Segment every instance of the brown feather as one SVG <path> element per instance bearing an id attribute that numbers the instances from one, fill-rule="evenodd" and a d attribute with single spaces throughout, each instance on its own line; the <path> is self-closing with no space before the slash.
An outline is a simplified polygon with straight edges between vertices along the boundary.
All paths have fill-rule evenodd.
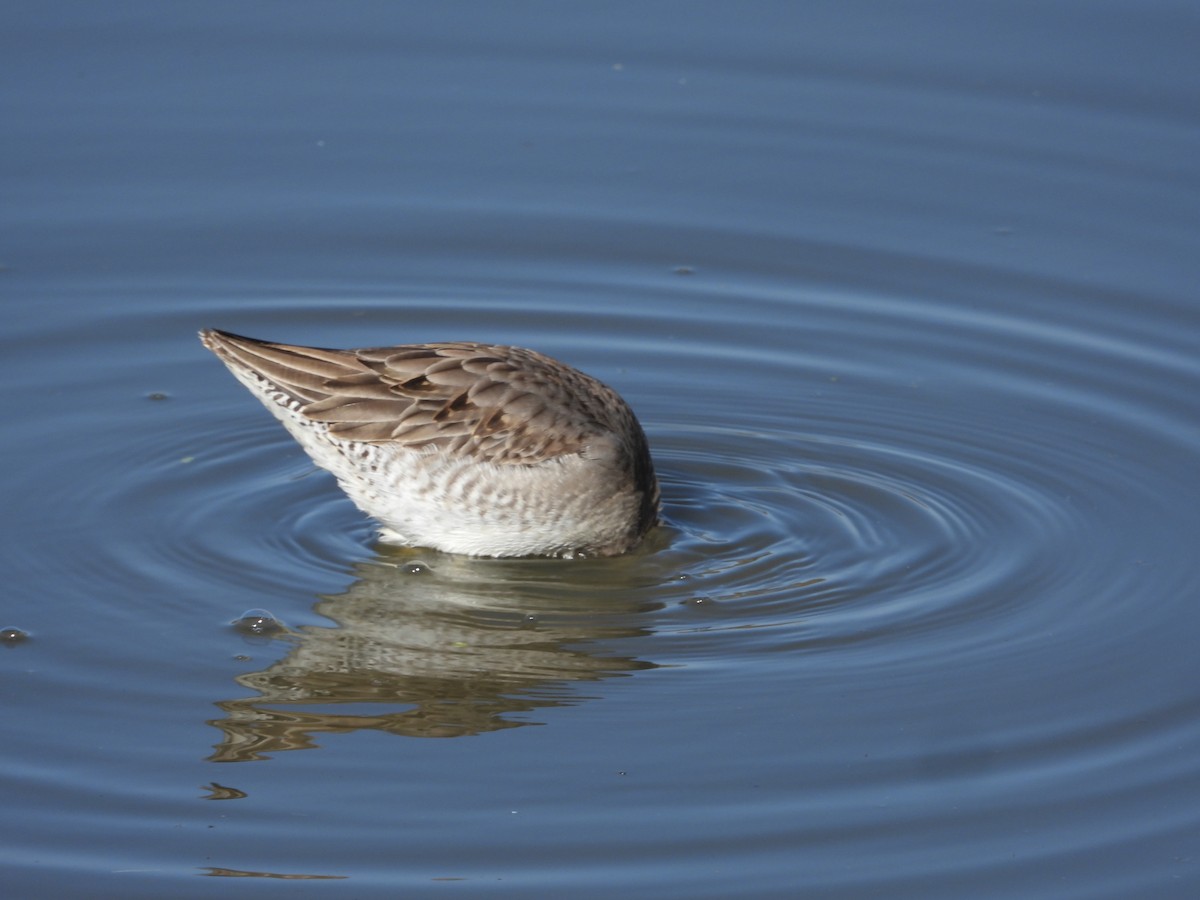
<path id="1" fill-rule="evenodd" d="M 272 343 L 210 330 L 203 335 L 205 344 L 230 364 L 252 371 L 298 402 L 305 417 L 329 424 L 332 433 L 349 440 L 378 443 L 391 441 L 413 447 L 452 447 L 481 459 L 503 464 L 530 464 L 583 450 L 592 437 L 627 425 L 613 416 L 633 416 L 611 390 L 588 376 L 533 351 L 496 345 L 462 342 L 375 348 L 347 351 Z"/>

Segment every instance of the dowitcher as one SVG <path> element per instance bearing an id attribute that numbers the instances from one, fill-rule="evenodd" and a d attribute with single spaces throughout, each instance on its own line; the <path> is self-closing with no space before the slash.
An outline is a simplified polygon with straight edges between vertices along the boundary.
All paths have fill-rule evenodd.
<path id="1" fill-rule="evenodd" d="M 329 470 L 357 506 L 381 523 L 380 539 L 386 542 L 479 556 L 608 556 L 631 550 L 658 518 L 659 490 L 644 432 L 628 404 L 613 389 L 568 365 L 529 349 L 472 342 L 429 343 L 353 350 L 334 350 L 267 342 L 215 330 L 203 330 L 200 339 L 282 423 L 319 467 Z"/>

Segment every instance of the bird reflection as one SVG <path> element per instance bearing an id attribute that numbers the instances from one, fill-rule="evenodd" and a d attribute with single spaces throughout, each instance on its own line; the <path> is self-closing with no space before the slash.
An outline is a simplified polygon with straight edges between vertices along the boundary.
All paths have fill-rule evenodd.
<path id="1" fill-rule="evenodd" d="M 356 565 L 357 580 L 343 594 L 322 596 L 315 609 L 334 623 L 331 627 L 303 626 L 287 634 L 292 646 L 287 656 L 265 669 L 240 675 L 235 680 L 258 695 L 219 702 L 224 717 L 209 722 L 224 733 L 209 760 L 223 762 L 256 760 L 274 752 L 315 747 L 317 735 L 371 729 L 404 736 L 457 737 L 539 723 L 527 716 L 535 710 L 581 702 L 574 685 L 655 667 L 651 662 L 613 654 L 606 642 L 649 633 L 634 623 L 656 605 L 640 601 L 645 594 L 619 582 L 622 563 L 613 561 L 483 560 L 434 555 L 426 562 L 409 549 Z"/>

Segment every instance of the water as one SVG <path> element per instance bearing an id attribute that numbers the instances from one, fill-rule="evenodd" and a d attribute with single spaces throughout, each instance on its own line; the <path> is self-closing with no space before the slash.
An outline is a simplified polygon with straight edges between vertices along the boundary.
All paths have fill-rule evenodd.
<path id="1" fill-rule="evenodd" d="M 29 635 L 1 645 L 4 894 L 14 896 L 208 897 L 238 886 L 259 896 L 495 896 L 1192 897 L 1200 886 L 1200 746 L 1195 477 L 1200 438 L 1197 67 L 1190 43 L 1200 18 L 1190 4 L 1159 3 L 642 5 L 212 4 L 185 10 L 133 3 L 11 10 L 2 37 L 2 369 L 6 391 L 2 627 Z M 468 338 L 534 346 L 612 383 L 640 413 L 663 481 L 666 521 L 635 554 L 612 560 L 477 560 L 375 546 L 371 526 L 194 338 L 201 326 L 329 347 Z"/>

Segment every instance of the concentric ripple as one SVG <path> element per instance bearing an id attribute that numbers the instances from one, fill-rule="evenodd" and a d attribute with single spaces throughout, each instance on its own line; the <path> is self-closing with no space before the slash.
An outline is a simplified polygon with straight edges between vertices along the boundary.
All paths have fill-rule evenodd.
<path id="1" fill-rule="evenodd" d="M 707 429 L 699 433 L 678 428 L 659 441 L 669 476 L 667 493 L 682 499 L 670 507 L 670 522 L 679 530 L 670 552 L 691 578 L 688 586 L 735 613 L 728 627 L 741 628 L 747 620 L 774 627 L 773 639 L 787 647 L 866 641 L 884 636 L 903 645 L 911 632 L 980 616 L 978 598 L 1028 575 L 1044 563 L 1046 543 L 1082 526 L 1067 510 L 1040 503 L 1030 486 L 959 457 L 939 455 L 935 450 L 802 434 Z M 758 652 L 771 638 L 761 636 L 744 650 Z"/>
<path id="2" fill-rule="evenodd" d="M 599 375 L 622 391 L 638 410 L 651 437 L 665 496 L 665 527 L 609 585 L 603 566 L 537 568 L 537 579 L 627 589 L 630 565 L 642 569 L 634 579 L 659 602 L 705 601 L 703 632 L 754 625 L 754 641 L 721 648 L 722 657 L 765 649 L 841 647 L 883 639 L 895 653 L 921 656 L 935 639 L 943 652 L 970 652 L 982 617 L 992 617 L 987 628 L 1036 629 L 1048 608 L 1021 602 L 1023 584 L 1043 592 L 1070 585 L 1095 614 L 1105 615 L 1114 575 L 1074 557 L 1100 538 L 1090 532 L 1128 507 L 1131 492 L 1142 494 L 1134 515 L 1169 515 L 1171 500 L 1143 470 L 1152 453 L 1156 467 L 1177 465 L 1189 450 L 1176 433 L 1155 428 L 1183 398 L 1164 394 L 1159 418 L 1145 396 L 1127 396 L 1140 381 L 1163 382 L 1164 357 L 1125 335 L 1120 341 L 1032 318 L 962 317 L 948 330 L 937 303 L 819 293 L 782 298 L 781 286 L 745 278 L 738 324 L 725 330 L 716 361 L 705 342 L 646 343 L 615 363 L 593 340 L 547 334 L 538 346 Z M 90 509 L 138 509 L 156 523 L 151 542 L 120 562 L 150 577 L 157 568 L 235 573 L 239 582 L 266 594 L 307 574 L 319 591 L 374 554 L 372 527 L 275 424 L 227 379 L 209 377 L 201 404 L 172 392 L 154 402 L 141 395 L 145 435 L 134 458 L 110 457 L 110 473 L 74 501 Z M 599 335 L 666 329 L 672 314 L 713 293 L 702 274 L 646 285 L 657 297 L 653 316 L 614 306 L 593 327 Z M 1039 371 L 1014 367 L 1012 342 L 988 343 L 986 336 L 1009 331 L 1038 349 Z M 413 301 L 404 312 L 435 336 L 450 336 L 440 307 Z M 769 327 L 789 308 L 822 343 L 814 356 L 802 335 Z M 550 283 L 530 292 L 528 316 L 540 309 L 538 297 L 580 288 Z M 348 326 L 326 343 L 366 343 L 364 331 Z M 501 578 L 528 580 L 530 567 L 492 565 Z M 390 302 L 366 300 L 368 318 L 386 317 Z M 667 630 L 688 630 L 683 609 L 662 621 Z M 188 372 L 215 373 L 198 351 Z M 894 338 L 927 342 L 919 357 Z M 903 358 L 909 370 L 900 382 L 887 378 Z M 694 406 L 686 401 L 695 382 L 706 385 Z M 493 332 L 485 305 L 478 306 L 482 329 Z M 137 518 L 113 521 L 132 532 L 141 528 Z M 116 477 L 128 469 L 145 473 L 139 481 Z M 716 364 L 721 373 L 715 381 L 703 370 Z"/>
<path id="3" fill-rule="evenodd" d="M 908 785 L 916 772 L 975 793 L 1000 822 L 1032 815 L 1083 828 L 1074 810 L 1111 802 L 1130 786 L 1117 770 L 1162 759 L 1166 744 L 1186 734 L 1189 701 L 1181 686 L 1146 690 L 1172 672 L 1186 641 L 1169 633 L 1197 566 L 1183 560 L 1187 516 L 1174 491 L 1191 473 L 1195 431 L 1177 412 L 1189 406 L 1194 364 L 1185 354 L 1155 352 L 1153 336 L 1111 332 L 1115 309 L 1072 327 L 1028 308 L 971 317 L 938 302 L 813 288 L 801 293 L 747 274 L 739 279 L 739 315 L 720 340 L 635 341 L 614 361 L 607 336 L 658 330 L 715 289 L 697 274 L 645 285 L 657 297 L 654 312 L 610 306 L 585 340 L 567 316 L 561 333 L 546 329 L 538 346 L 613 383 L 631 402 L 647 427 L 664 490 L 664 522 L 634 554 L 615 560 L 476 560 L 375 547 L 368 524 L 251 401 L 223 401 L 219 391 L 241 395 L 225 378 L 189 411 L 189 428 L 157 439 L 148 455 L 173 460 L 202 445 L 186 465 L 158 467 L 138 502 L 151 505 L 169 479 L 190 503 L 163 508 L 163 538 L 148 548 L 158 565 L 205 569 L 226 589 L 284 598 L 299 585 L 330 585 L 315 611 L 334 625 L 302 625 L 289 631 L 281 660 L 237 678 L 246 695 L 222 697 L 212 760 L 236 762 L 309 747 L 324 729 L 385 731 L 397 736 L 458 737 L 549 721 L 548 707 L 578 704 L 595 695 L 586 685 L 625 674 L 691 673 L 702 693 L 752 695 L 769 682 L 780 695 L 842 698 L 802 709 L 805 730 L 839 732 L 842 744 L 806 750 L 803 781 L 822 822 L 797 827 L 795 796 L 758 806 L 764 827 L 795 837 L 836 832 L 848 855 L 874 832 L 938 831 L 945 813 Z M 762 739 L 755 771 L 778 782 L 793 777 L 793 748 Z M 1129 679 L 1124 704 L 1090 705 L 1098 662 Z M 450 333 L 439 305 L 412 299 L 404 315 L 426 320 L 430 338 Z M 965 845 L 955 871 L 966 876 L 989 864 L 990 841 Z M 543 297 L 582 288 L 550 282 L 534 289 L 518 319 L 544 314 Z M 721 798 L 700 794 L 690 812 L 704 821 L 726 815 Z M 461 304 L 490 334 L 508 320 L 467 299 Z M 871 776 L 847 769 L 846 744 L 867 747 Z M 1057 794 L 1037 789 L 1065 763 L 1089 777 L 1060 778 Z M 331 344 L 363 342 L 353 324 L 328 337 Z M 1025 290 L 1055 298 L 1063 285 L 1025 281 Z M 365 317 L 387 320 L 390 304 L 367 300 Z M 1165 648 L 1161 661 L 1146 669 L 1144 641 Z M 1133 825 L 1118 838 L 1133 846 L 1148 833 Z M 876 808 L 872 791 L 897 798 L 895 807 Z M 804 323 L 804 330 L 778 328 L 781 313 Z M 806 335 L 820 335 L 820 352 L 810 352 Z M 680 686 L 681 709 L 697 702 Z M 1170 791 L 1166 776 L 1150 789 Z"/>
<path id="4" fill-rule="evenodd" d="M 175 610 L 176 621 L 212 624 L 208 640 L 260 657 L 210 701 L 208 760 L 240 763 L 321 747 L 323 733 L 382 732 L 392 737 L 455 738 L 554 722 L 554 710 L 605 697 L 598 683 L 633 674 L 646 691 L 665 691 L 674 712 L 664 729 L 689 731 L 718 708 L 756 734 L 752 777 L 791 786 L 754 806 L 755 827 L 725 834 L 720 852 L 753 857 L 764 834 L 825 843 L 853 857 L 879 833 L 940 835 L 947 812 L 913 781 L 975 796 L 986 825 L 959 813 L 983 837 L 961 843 L 951 875 L 970 879 L 990 865 L 997 829 L 1032 818 L 1097 841 L 1077 811 L 1115 803 L 1131 789 L 1170 796 L 1178 779 L 1169 748 L 1195 730 L 1183 662 L 1191 652 L 1185 632 L 1173 629 L 1200 573 L 1189 552 L 1188 509 L 1179 505 L 1176 486 L 1190 482 L 1198 446 L 1195 426 L 1179 413 L 1194 406 L 1195 361 L 1152 334 L 1114 333 L 1115 309 L 1072 328 L 1028 309 L 970 317 L 935 300 L 792 287 L 745 272 L 738 277 L 738 320 L 722 323 L 721 339 L 621 340 L 621 334 L 670 334 L 689 309 L 734 301 L 699 273 L 647 281 L 653 313 L 631 303 L 590 318 L 590 337 L 570 315 L 533 343 L 609 382 L 630 400 L 646 427 L 664 489 L 664 521 L 633 554 L 614 560 L 476 560 L 375 546 L 372 526 L 273 420 L 199 349 L 159 367 L 154 384 L 108 379 L 88 389 L 125 404 L 138 440 L 114 440 L 110 423 L 97 419 L 90 479 L 54 482 L 57 459 L 29 471 L 47 490 L 15 505 L 33 523 L 26 540 L 72 539 L 71 564 L 56 577 L 80 595 L 145 590 L 155 610 Z M 309 304 L 327 344 L 347 346 L 410 333 L 396 318 L 424 320 L 424 337 L 463 337 L 456 320 L 469 317 L 488 338 L 549 312 L 554 298 L 592 289 L 548 278 L 514 314 L 468 297 L 450 312 L 439 301 L 363 299 L 364 327 L 338 320 L 338 305 Z M 676 784 L 675 815 L 703 822 L 728 819 L 727 797 Z M 671 772 L 673 743 L 664 736 L 638 750 L 640 765 Z M 1130 848 L 1157 837 L 1152 824 L 1132 821 L 1105 838 Z M 149 606 L 140 599 L 98 611 L 144 630 Z M 307 336 L 239 324 L 233 311 L 205 310 L 209 321 L 295 341 Z M 815 865 L 811 882 L 842 891 L 845 873 Z M 25 435 L 45 444 L 67 441 L 49 418 Z M 926 870 L 895 855 L 890 865 L 920 884 Z M 65 523 L 34 514 L 35 503 L 76 513 Z M 796 745 L 810 734 L 839 736 L 805 748 L 799 772 Z M 386 755 L 363 775 L 381 783 L 391 776 Z M 165 680 L 126 691 L 147 698 L 170 690 Z M 689 777 L 719 784 L 724 773 L 698 766 Z M 1168 841 L 1195 824 L 1194 815 L 1166 831 Z M 249 615 L 252 639 L 229 622 Z M 189 585 L 180 595 L 162 596 L 162 584 Z M 775 715 L 795 724 L 781 730 L 762 724 Z M 1110 679 L 1104 704 L 1087 702 Z M 1161 652 L 1148 666 L 1147 643 Z"/>

